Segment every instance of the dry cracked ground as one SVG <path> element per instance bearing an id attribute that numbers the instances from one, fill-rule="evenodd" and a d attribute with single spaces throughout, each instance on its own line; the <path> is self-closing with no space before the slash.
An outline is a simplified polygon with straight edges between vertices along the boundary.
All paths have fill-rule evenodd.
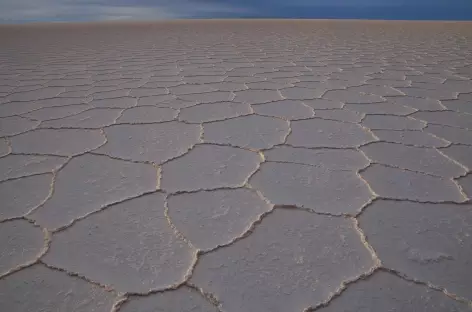
<path id="1" fill-rule="evenodd" d="M 458 23 L 283 21 L 177 21 L 160 23 L 5 26 L 0 27 L 0 197 L 0 304 L 2 311 L 135 312 L 224 312 L 472 311 L 472 34 L 472 24 Z"/>

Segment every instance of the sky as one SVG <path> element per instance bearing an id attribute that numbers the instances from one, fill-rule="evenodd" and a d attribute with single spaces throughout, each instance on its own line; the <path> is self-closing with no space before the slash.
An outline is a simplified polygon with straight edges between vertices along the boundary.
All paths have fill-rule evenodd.
<path id="1" fill-rule="evenodd" d="M 126 20 L 152 20 L 198 18 L 350 18 L 373 19 L 442 20 L 472 20 L 472 0 L 322 0 L 0 0 L 0 23 L 55 22 L 72 22 Z"/>

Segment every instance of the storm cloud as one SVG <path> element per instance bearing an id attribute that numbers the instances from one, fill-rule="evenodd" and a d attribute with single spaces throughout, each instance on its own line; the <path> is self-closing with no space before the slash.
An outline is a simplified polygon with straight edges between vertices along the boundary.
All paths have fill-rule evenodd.
<path id="1" fill-rule="evenodd" d="M 89 21 L 114 20 L 153 20 L 191 18 L 367 18 L 390 19 L 453 19 L 472 20 L 472 2 L 468 0 L 353 0 L 244 0 L 34 0 L 0 0 L 0 23 Z"/>

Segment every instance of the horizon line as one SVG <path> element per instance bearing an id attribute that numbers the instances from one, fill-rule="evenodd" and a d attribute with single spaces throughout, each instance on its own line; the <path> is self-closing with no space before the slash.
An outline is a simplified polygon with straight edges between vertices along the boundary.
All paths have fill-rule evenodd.
<path id="1" fill-rule="evenodd" d="M 217 21 L 221 22 L 258 21 L 308 21 L 313 22 L 317 21 L 332 22 L 385 22 L 394 23 L 398 22 L 429 23 L 472 23 L 472 20 L 468 19 L 402 19 L 358 18 L 310 18 L 298 17 L 288 18 L 258 17 L 220 18 L 203 17 L 205 18 L 186 18 L 164 19 L 139 19 L 117 20 L 106 20 L 84 21 L 43 21 L 21 22 L 3 23 L 0 19 L 0 27 L 5 26 L 42 26 L 65 25 L 76 25 L 99 24 L 138 24 L 161 23 L 190 22 L 200 22 Z"/>

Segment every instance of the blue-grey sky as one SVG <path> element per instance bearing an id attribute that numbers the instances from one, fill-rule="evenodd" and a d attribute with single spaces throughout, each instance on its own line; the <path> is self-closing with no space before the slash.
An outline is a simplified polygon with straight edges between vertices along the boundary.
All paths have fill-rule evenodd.
<path id="1" fill-rule="evenodd" d="M 14 23 L 50 21 L 55 22 L 79 21 L 116 20 L 146 20 L 188 18 L 326 18 L 400 19 L 421 19 L 472 20 L 472 0 L 0 0 L 0 23 Z"/>

